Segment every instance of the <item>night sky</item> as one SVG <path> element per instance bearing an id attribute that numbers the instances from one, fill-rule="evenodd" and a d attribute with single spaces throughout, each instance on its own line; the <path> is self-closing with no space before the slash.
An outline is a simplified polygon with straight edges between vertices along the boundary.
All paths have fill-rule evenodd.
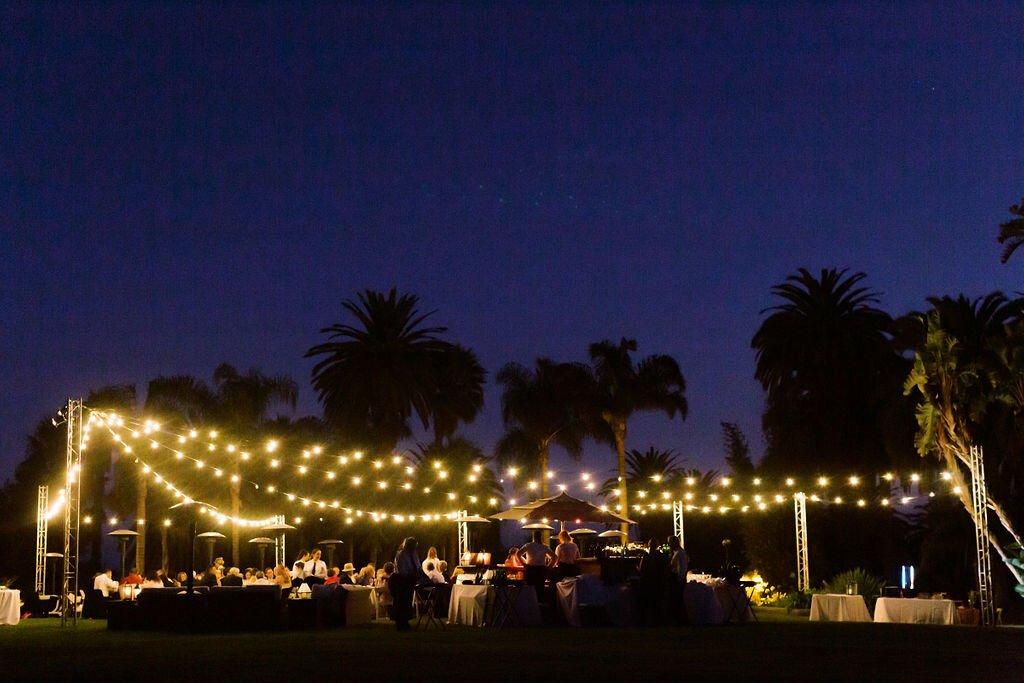
<path id="1" fill-rule="evenodd" d="M 749 343 L 771 301 L 769 288 L 799 267 L 861 269 L 893 314 L 923 307 L 925 295 L 1021 290 L 1022 258 L 1000 266 L 997 228 L 1024 193 L 1024 5 L 992 2 L 953 4 L 786 3 L 782 11 L 753 4 L 506 6 L 353 4 L 327 8 L 288 3 L 211 7 L 11 2 L 0 9 L 0 373 L 0 479 L 11 475 L 33 423 L 73 396 L 110 383 L 144 383 L 160 373 L 208 376 L 220 362 L 291 375 L 301 384 L 299 414 L 318 413 L 304 351 L 324 339 L 318 329 L 343 319 L 340 303 L 365 287 L 415 292 L 454 339 L 475 349 L 491 375 L 508 360 L 529 363 L 538 355 L 583 361 L 591 341 L 634 337 L 640 354 L 671 353 L 688 380 L 690 418 L 684 423 L 657 415 L 635 419 L 627 446 L 673 448 L 693 467 L 723 467 L 719 421 L 738 421 L 760 454 L 761 394 Z M 498 390 L 490 385 L 484 414 L 465 431 L 489 451 L 501 430 Z M 594 471 L 613 467 L 612 450 L 591 444 L 585 457 Z"/>

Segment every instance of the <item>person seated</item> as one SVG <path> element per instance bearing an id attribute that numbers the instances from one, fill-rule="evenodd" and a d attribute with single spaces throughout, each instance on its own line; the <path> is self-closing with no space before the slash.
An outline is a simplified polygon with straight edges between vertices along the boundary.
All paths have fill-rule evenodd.
<path id="1" fill-rule="evenodd" d="M 256 580 L 254 585 L 275 585 L 273 574 L 269 576 L 262 571 L 256 571 Z"/>
<path id="2" fill-rule="evenodd" d="M 116 598 L 119 586 L 118 582 L 112 580 L 112 569 L 107 569 L 95 576 L 93 589 L 100 591 L 103 597 L 107 598 L 111 597 L 112 592 Z"/>
<path id="3" fill-rule="evenodd" d="M 144 578 L 139 574 L 137 568 L 133 567 L 129 573 L 124 579 L 122 583 L 126 585 L 140 585 L 144 582 Z"/>
<path id="4" fill-rule="evenodd" d="M 219 586 L 221 585 L 216 566 L 211 564 L 201 578 L 198 583 L 199 586 L 205 586 L 210 588 Z"/>
<path id="5" fill-rule="evenodd" d="M 167 572 L 162 569 L 158 569 L 156 572 L 156 578 L 160 583 L 161 587 L 169 588 L 170 587 L 177 587 L 176 582 L 168 576 Z"/>
<path id="6" fill-rule="evenodd" d="M 255 577 L 254 572 L 252 568 L 247 568 L 244 573 L 243 578 L 243 585 L 252 585 L 255 581 Z"/>
<path id="7" fill-rule="evenodd" d="M 274 582 L 283 589 L 290 589 L 292 586 L 292 579 L 291 574 L 288 569 L 284 564 L 278 564 L 274 570 L 273 569 Z"/>
<path id="8" fill-rule="evenodd" d="M 152 571 L 147 573 L 144 581 L 139 585 L 140 589 L 155 588 L 160 588 L 164 587 L 158 576 L 157 571 Z"/>
<path id="9" fill-rule="evenodd" d="M 341 574 L 341 582 L 355 585 L 356 581 L 356 569 L 353 563 L 348 562 L 342 567 Z"/>
<path id="10" fill-rule="evenodd" d="M 244 579 L 238 567 L 231 567 L 225 577 L 220 582 L 220 586 L 231 587 L 240 587 L 244 585 Z"/>
<path id="11" fill-rule="evenodd" d="M 383 586 L 386 587 L 388 578 L 394 571 L 394 563 L 389 561 L 383 564 L 382 568 L 378 570 L 375 582 L 375 586 L 379 587 Z"/>
<path id="12" fill-rule="evenodd" d="M 448 564 L 445 560 L 441 560 L 437 569 L 445 578 L 446 583 L 447 582 L 448 572 Z"/>
<path id="13" fill-rule="evenodd" d="M 340 571 L 337 567 L 333 567 L 328 570 L 328 574 L 325 580 L 324 585 L 338 584 L 340 581 L 339 575 Z"/>
<path id="14" fill-rule="evenodd" d="M 431 584 L 442 584 L 446 583 L 444 575 L 436 569 L 433 562 L 427 562 L 426 567 L 426 575 Z"/>
<path id="15" fill-rule="evenodd" d="M 372 586 L 375 578 L 375 568 L 371 563 L 362 568 L 356 577 L 355 580 L 356 585 L 365 586 Z"/>
<path id="16" fill-rule="evenodd" d="M 179 586 L 185 586 L 188 580 L 188 574 L 184 571 L 178 571 L 176 578 L 176 584 Z"/>
<path id="17" fill-rule="evenodd" d="M 503 565 L 505 568 L 507 578 L 511 580 L 521 580 L 523 577 L 523 572 L 524 564 L 519 556 L 519 548 L 514 546 L 508 549 L 506 558 Z"/>

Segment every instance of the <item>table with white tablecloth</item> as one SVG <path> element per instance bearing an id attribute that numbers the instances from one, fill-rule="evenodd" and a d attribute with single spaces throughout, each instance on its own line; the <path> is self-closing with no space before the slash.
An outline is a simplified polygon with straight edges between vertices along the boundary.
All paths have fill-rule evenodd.
<path id="1" fill-rule="evenodd" d="M 856 594 L 813 594 L 810 610 L 809 620 L 823 622 L 868 622 L 872 621 L 863 596 Z"/>
<path id="2" fill-rule="evenodd" d="M 20 590 L 0 590 L 0 625 L 15 625 L 19 623 L 20 617 Z"/>
<path id="3" fill-rule="evenodd" d="M 581 627 L 580 606 L 599 607 L 603 609 L 610 623 L 617 626 L 626 626 L 635 624 L 636 615 L 633 606 L 633 597 L 626 584 L 605 585 L 600 576 L 586 574 L 576 577 L 566 578 L 556 584 L 556 590 L 558 601 L 567 622 L 572 626 Z"/>
<path id="4" fill-rule="evenodd" d="M 452 588 L 449 605 L 448 624 L 460 624 L 474 626 L 479 626 L 483 625 L 486 613 L 489 586 L 470 584 L 454 584 Z"/>
<path id="5" fill-rule="evenodd" d="M 900 598 L 879 598 L 875 604 L 874 622 L 879 623 L 948 624 L 957 624 L 957 614 L 955 601 L 940 599 Z"/>
<path id="6" fill-rule="evenodd" d="M 493 625 L 498 626 L 515 625 L 536 626 L 541 624 L 541 616 L 535 590 L 531 587 L 518 584 L 506 586 L 463 584 L 452 585 L 448 614 L 448 623 L 475 626 Z"/>
<path id="7" fill-rule="evenodd" d="M 688 619 L 691 624 L 698 625 L 748 622 L 754 619 L 747 594 L 743 587 L 730 583 L 723 578 L 703 577 L 698 580 L 691 580 L 687 583 L 684 595 L 684 600 Z"/>

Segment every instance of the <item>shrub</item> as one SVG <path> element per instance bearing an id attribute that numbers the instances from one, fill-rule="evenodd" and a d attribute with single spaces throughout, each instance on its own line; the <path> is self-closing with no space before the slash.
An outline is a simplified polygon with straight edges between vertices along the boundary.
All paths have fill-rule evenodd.
<path id="1" fill-rule="evenodd" d="M 839 573 L 823 585 L 823 589 L 825 593 L 846 594 L 849 584 L 856 584 L 857 593 L 867 598 L 878 596 L 884 584 L 883 580 L 870 574 L 862 568 L 856 568 Z"/>

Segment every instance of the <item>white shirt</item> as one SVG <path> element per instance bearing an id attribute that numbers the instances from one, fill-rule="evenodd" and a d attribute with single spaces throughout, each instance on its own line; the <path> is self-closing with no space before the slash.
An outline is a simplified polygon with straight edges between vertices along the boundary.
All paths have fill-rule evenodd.
<path id="1" fill-rule="evenodd" d="M 441 561 L 439 558 L 430 558 L 428 557 L 422 561 L 421 566 L 424 574 L 428 574 L 427 565 L 429 563 L 434 565 L 434 569 L 437 570 Z"/>
<path id="2" fill-rule="evenodd" d="M 688 565 L 688 556 L 685 549 L 681 548 L 674 553 L 670 561 L 670 571 L 676 576 L 679 581 L 684 583 L 687 581 Z"/>
<path id="3" fill-rule="evenodd" d="M 435 584 L 442 584 L 446 583 L 445 578 L 441 572 L 436 569 L 426 573 L 429 580 Z"/>
<path id="4" fill-rule="evenodd" d="M 303 579 L 312 576 L 324 579 L 327 579 L 327 572 L 326 563 L 321 560 L 308 560 L 303 567 Z"/>
<path id="5" fill-rule="evenodd" d="M 118 582 L 114 581 L 103 572 L 95 577 L 93 589 L 100 590 L 104 597 L 109 597 L 111 591 L 118 591 Z"/>

